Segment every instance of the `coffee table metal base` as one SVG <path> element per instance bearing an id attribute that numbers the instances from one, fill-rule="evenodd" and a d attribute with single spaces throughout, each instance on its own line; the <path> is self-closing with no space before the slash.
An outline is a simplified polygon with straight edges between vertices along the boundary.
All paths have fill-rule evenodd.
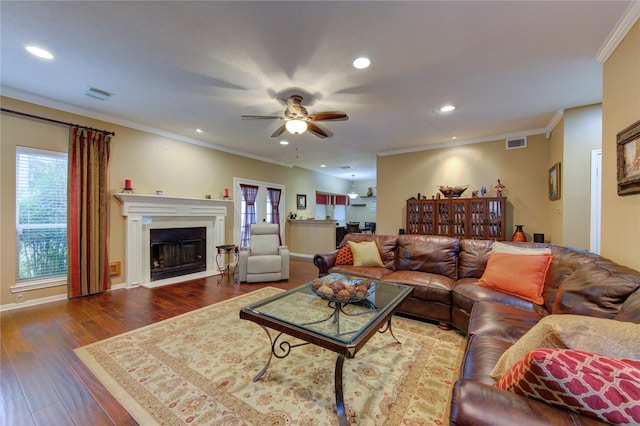
<path id="1" fill-rule="evenodd" d="M 310 344 L 310 342 L 304 342 L 296 344 L 292 344 L 285 340 L 279 342 L 280 338 L 285 333 L 279 332 L 274 339 L 266 326 L 259 325 L 266 333 L 271 343 L 271 349 L 268 360 L 260 372 L 253 378 L 253 382 L 258 381 L 264 374 L 270 365 L 273 356 L 280 359 L 287 357 L 291 353 L 291 349 Z M 335 367 L 334 382 L 335 380 L 336 410 L 340 426 L 348 426 L 344 404 L 343 383 L 343 366 L 345 358 L 344 354 L 338 354 Z M 383 329 L 379 330 L 379 333 L 389 332 L 398 345 L 402 343 L 394 336 L 391 324 L 391 317 Z M 332 314 L 327 320 L 333 317 Z"/>

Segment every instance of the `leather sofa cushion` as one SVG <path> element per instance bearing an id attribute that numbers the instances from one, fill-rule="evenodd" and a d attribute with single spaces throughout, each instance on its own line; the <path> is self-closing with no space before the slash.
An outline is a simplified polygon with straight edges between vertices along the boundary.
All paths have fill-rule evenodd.
<path id="1" fill-rule="evenodd" d="M 553 407 L 541 401 L 529 398 L 525 398 L 510 392 L 480 383 L 467 380 L 458 380 L 454 386 L 452 399 L 450 425 L 507 425 L 530 426 L 603 426 L 607 423 L 563 409 Z"/>
<path id="2" fill-rule="evenodd" d="M 614 318 L 619 312 L 622 305 L 629 296 L 640 288 L 640 274 L 628 268 L 606 261 L 602 261 L 595 263 L 588 263 L 581 266 L 559 286 L 552 312 L 559 314 L 576 314 L 604 318 Z"/>
<path id="3" fill-rule="evenodd" d="M 379 267 L 355 267 L 352 265 L 337 265 L 330 268 L 329 271 L 331 273 L 339 273 L 345 275 L 352 275 L 374 279 L 381 280 L 385 280 L 386 276 L 392 273 L 390 269 Z"/>
<path id="4" fill-rule="evenodd" d="M 474 335 L 469 337 L 462 369 L 462 378 L 475 381 L 493 386 L 497 381 L 491 377 L 491 373 L 494 367 L 502 355 L 511 345 L 509 342 L 486 335 Z"/>
<path id="5" fill-rule="evenodd" d="M 514 343 L 545 316 L 543 313 L 533 312 L 502 304 L 487 302 L 479 302 L 474 305 L 468 328 L 467 335 L 486 335 L 496 339 L 504 340 L 512 344 Z"/>
<path id="6" fill-rule="evenodd" d="M 406 270 L 398 270 L 385 276 L 383 280 L 391 282 L 410 285 L 414 287 L 413 298 L 442 303 L 447 305 L 451 305 L 451 290 L 455 282 L 450 278 L 441 275 L 429 273 Z"/>
<path id="7" fill-rule="evenodd" d="M 396 270 L 407 270 L 424 272 L 442 275 L 455 280 L 457 277 L 457 258 L 460 248 L 460 244 L 459 240 L 451 237 L 418 235 L 400 235 L 397 241 Z"/>
<path id="8" fill-rule="evenodd" d="M 626 321 L 635 323 L 640 325 L 640 290 L 636 290 L 633 294 L 630 295 L 621 307 L 619 312 L 614 319 L 621 321 Z"/>
<path id="9" fill-rule="evenodd" d="M 350 234 L 347 234 L 339 246 L 345 245 L 349 241 L 355 242 L 357 243 L 367 241 L 374 241 L 378 248 L 384 267 L 390 270 L 394 270 L 395 266 L 395 250 L 398 236 L 394 235 L 361 234 L 354 233 Z"/>
<path id="10" fill-rule="evenodd" d="M 581 266 L 587 263 L 593 262 L 598 256 L 581 249 L 571 248 L 560 246 L 551 246 L 553 259 L 548 269 L 542 296 L 545 302 L 546 309 L 550 312 L 552 311 L 555 301 L 557 290 L 560 285 L 567 277 L 571 275 Z"/>
<path id="11" fill-rule="evenodd" d="M 478 240 L 464 239 L 460 241 L 460 247 L 458 273 L 458 278 L 480 278 L 484 272 L 486 266 L 493 242 L 494 241 L 482 240 Z"/>
<path id="12" fill-rule="evenodd" d="M 470 313 L 475 302 L 487 301 L 499 303 L 517 307 L 523 310 L 533 312 L 540 312 L 545 313 L 546 311 L 542 305 L 537 305 L 533 303 L 505 293 L 490 288 L 482 287 L 477 285 L 478 279 L 471 278 L 459 279 L 454 285 L 452 296 L 452 304 Z"/>

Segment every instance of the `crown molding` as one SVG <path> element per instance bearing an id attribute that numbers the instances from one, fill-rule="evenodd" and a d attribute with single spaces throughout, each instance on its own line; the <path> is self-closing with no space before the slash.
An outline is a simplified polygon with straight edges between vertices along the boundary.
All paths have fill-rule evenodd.
<path id="1" fill-rule="evenodd" d="M 546 127 L 546 133 L 549 135 L 556 126 L 562 119 L 564 115 L 564 110 L 559 110 L 561 111 L 556 111 L 551 118 L 549 122 Z"/>
<path id="2" fill-rule="evenodd" d="M 629 5 L 614 27 L 607 38 L 601 46 L 595 56 L 594 59 L 599 62 L 604 63 L 615 50 L 619 44 L 624 38 L 632 27 L 640 17 L 640 1 L 634 0 Z"/>
<path id="3" fill-rule="evenodd" d="M 282 166 L 292 168 L 295 164 L 284 163 L 267 158 L 236 150 L 201 140 L 133 122 L 105 114 L 103 114 L 50 99 L 5 86 L 0 86 L 0 91 L 3 96 L 21 101 L 35 104 L 41 106 L 106 122 L 160 136 L 232 154 Z"/>
<path id="4" fill-rule="evenodd" d="M 425 146 L 378 152 L 376 155 L 381 156 L 387 156 L 401 154 L 424 151 L 468 145 L 504 140 L 509 138 L 544 134 L 547 132 L 547 128 L 540 128 L 536 129 L 532 129 L 495 135 L 480 138 L 447 142 Z"/>

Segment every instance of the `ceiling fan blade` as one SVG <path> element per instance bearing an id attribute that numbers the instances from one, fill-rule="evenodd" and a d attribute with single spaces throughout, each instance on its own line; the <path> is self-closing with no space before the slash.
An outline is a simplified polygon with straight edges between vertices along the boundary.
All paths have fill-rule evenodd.
<path id="1" fill-rule="evenodd" d="M 349 119 L 346 113 L 338 111 L 326 111 L 324 112 L 320 112 L 312 114 L 309 117 L 310 120 L 317 121 L 330 121 L 328 120 L 337 121 L 345 121 Z"/>
<path id="2" fill-rule="evenodd" d="M 271 136 L 273 138 L 280 136 L 281 134 L 285 132 L 286 128 L 284 124 L 278 128 Z"/>
<path id="3" fill-rule="evenodd" d="M 308 122 L 308 131 L 321 138 L 324 139 L 332 135 L 331 132 L 329 132 L 310 122 Z"/>
<path id="4" fill-rule="evenodd" d="M 282 119 L 282 117 L 280 116 L 276 116 L 256 115 L 242 115 L 241 118 L 244 119 Z"/>

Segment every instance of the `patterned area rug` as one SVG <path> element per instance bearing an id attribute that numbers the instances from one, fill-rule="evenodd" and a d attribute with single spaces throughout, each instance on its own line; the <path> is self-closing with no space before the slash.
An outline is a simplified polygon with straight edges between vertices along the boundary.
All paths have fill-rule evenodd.
<path id="1" fill-rule="evenodd" d="M 281 359 L 274 358 L 264 376 L 254 384 L 251 379 L 264 367 L 270 351 L 269 341 L 264 331 L 255 323 L 239 319 L 239 308 L 283 290 L 269 287 L 77 349 L 76 353 L 104 385 L 141 425 L 337 425 L 334 386 L 335 353 L 310 345 L 294 348 L 288 357 Z M 398 345 L 388 333 L 376 334 L 354 358 L 345 360 L 343 375 L 345 408 L 349 425 L 407 425 L 448 424 L 451 387 L 458 377 L 465 341 L 463 337 L 453 331 L 444 331 L 431 324 L 394 317 L 392 330 L 403 345 Z"/>

